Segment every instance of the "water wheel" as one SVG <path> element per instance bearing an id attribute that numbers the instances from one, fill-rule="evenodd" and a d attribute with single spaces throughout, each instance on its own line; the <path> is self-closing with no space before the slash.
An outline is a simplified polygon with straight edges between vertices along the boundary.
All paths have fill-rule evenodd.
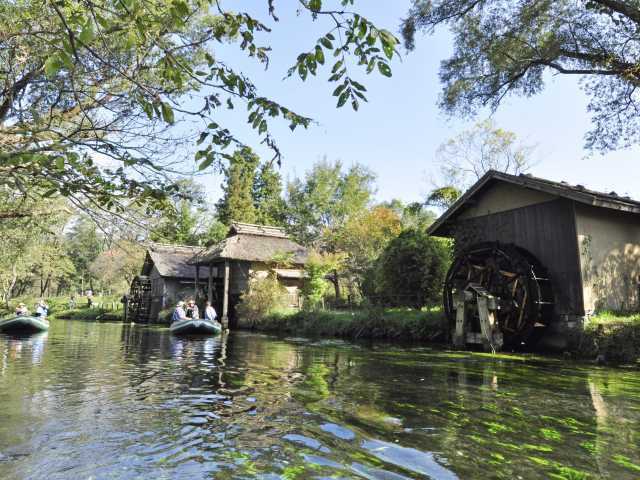
<path id="1" fill-rule="evenodd" d="M 454 296 L 456 292 L 467 290 L 470 284 L 480 285 L 497 299 L 498 305 L 496 321 L 503 335 L 505 347 L 513 347 L 523 344 L 534 344 L 551 319 L 553 308 L 553 293 L 551 284 L 546 271 L 537 259 L 527 251 L 513 245 L 504 245 L 497 243 L 480 243 L 467 248 L 456 256 L 446 276 L 444 291 L 444 309 L 451 327 L 455 326 Z M 480 332 L 479 316 L 471 310 L 469 327 L 471 332 Z"/>
<path id="2" fill-rule="evenodd" d="M 151 307 L 151 280 L 146 276 L 136 276 L 133 280 L 130 288 L 130 292 L 127 305 L 127 317 L 131 322 L 145 323 L 149 322 L 149 319 Z"/>

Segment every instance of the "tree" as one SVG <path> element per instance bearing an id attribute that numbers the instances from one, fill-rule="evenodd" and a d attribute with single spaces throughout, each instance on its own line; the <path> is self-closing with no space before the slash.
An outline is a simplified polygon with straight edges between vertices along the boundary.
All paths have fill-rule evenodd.
<path id="1" fill-rule="evenodd" d="M 112 289 L 118 289 L 123 292 L 127 290 L 134 277 L 139 274 L 144 258 L 144 248 L 139 244 L 125 241 L 121 241 L 116 245 L 109 249 L 103 252 L 90 264 L 89 269 L 96 278 L 100 281 L 103 286 L 108 286 Z"/>
<path id="2" fill-rule="evenodd" d="M 302 179 L 297 178 L 290 182 L 287 189 L 287 225 L 298 241 L 305 245 L 312 245 L 324 251 L 334 251 L 335 236 L 350 217 L 364 212 L 371 200 L 374 190 L 375 175 L 366 167 L 357 163 L 344 172 L 341 161 L 331 162 L 324 160 L 315 164 L 310 172 Z"/>
<path id="3" fill-rule="evenodd" d="M 256 175 L 256 170 L 259 164 L 259 158 L 250 148 L 246 147 L 236 151 L 229 161 L 229 165 L 225 169 L 225 182 L 222 186 L 223 196 L 217 205 L 218 217 L 223 224 L 229 225 L 234 221 L 250 223 L 256 223 L 256 211 L 254 203 L 254 186 Z"/>
<path id="4" fill-rule="evenodd" d="M 288 184 L 287 207 L 287 225 L 297 240 L 324 253 L 340 253 L 339 237 L 348 220 L 365 212 L 373 196 L 375 175 L 366 167 L 356 164 L 343 173 L 342 163 L 338 161 L 331 163 L 325 160 L 315 164 L 304 180 L 296 179 Z M 341 298 L 339 273 L 337 269 L 333 274 L 333 280 L 336 298 Z"/>
<path id="5" fill-rule="evenodd" d="M 527 171 L 534 165 L 531 157 L 534 147 L 525 145 L 519 142 L 515 133 L 499 128 L 490 119 L 475 124 L 473 128 L 465 131 L 452 138 L 440 146 L 437 152 L 437 160 L 441 185 L 436 187 L 430 194 L 427 200 L 427 204 L 447 209 L 461 194 L 466 189 L 490 170 L 495 170 L 516 175 Z"/>
<path id="6" fill-rule="evenodd" d="M 220 169 L 230 149 L 243 144 L 237 133 L 220 124 L 217 110 L 245 106 L 249 123 L 280 160 L 277 144 L 270 132 L 270 120 L 279 118 L 289 123 L 291 129 L 308 126 L 312 120 L 261 94 L 250 78 L 230 66 L 217 46 L 230 43 L 265 67 L 269 65 L 270 46 L 259 43 L 273 29 L 244 11 L 226 11 L 220 3 L 191 0 L 107 1 L 65 0 L 50 2 L 0 0 L 0 182 L 27 194 L 47 196 L 59 192 L 80 209 L 115 210 L 125 214 L 131 197 L 140 203 L 161 201 L 174 190 L 174 176 L 183 172 L 180 154 L 191 141 L 191 133 L 174 127 L 186 118 L 201 124 L 196 157 L 200 171 L 211 167 Z M 330 71 L 328 81 L 336 84 L 338 107 L 350 103 L 355 110 L 364 99 L 366 88 L 353 77 L 356 62 L 363 69 L 391 76 L 390 61 L 396 52 L 397 41 L 393 35 L 346 8 L 354 0 L 314 0 L 297 3 L 295 8 L 319 22 L 328 21 L 327 31 L 298 56 L 288 74 L 304 80 L 325 68 Z M 274 28 L 287 27 L 278 23 L 273 0 L 264 1 Z"/>
<path id="7" fill-rule="evenodd" d="M 256 214 L 256 223 L 260 224 L 282 226 L 285 222 L 285 203 L 282 197 L 282 182 L 281 175 L 275 169 L 272 163 L 264 163 L 259 169 L 254 181 L 253 194 L 254 206 Z"/>
<path id="8" fill-rule="evenodd" d="M 304 309 L 314 310 L 323 305 L 323 300 L 329 287 L 326 277 L 329 272 L 336 271 L 340 268 L 344 259 L 342 255 L 331 253 L 323 253 L 312 250 L 305 266 L 306 277 L 302 293 L 305 295 Z"/>
<path id="9" fill-rule="evenodd" d="M 103 252 L 106 247 L 106 240 L 99 230 L 97 225 L 91 218 L 86 215 L 79 215 L 72 223 L 65 236 L 66 246 L 71 260 L 78 275 L 80 275 L 92 290 L 95 277 L 89 269 L 90 264 Z"/>
<path id="10" fill-rule="evenodd" d="M 360 285 L 364 277 L 368 272 L 373 264 L 391 240 L 395 238 L 400 233 L 402 226 L 400 216 L 391 209 L 383 206 L 378 206 L 364 212 L 360 215 L 350 217 L 337 236 L 336 249 L 345 254 L 344 267 L 348 275 Z"/>
<path id="11" fill-rule="evenodd" d="M 449 25 L 454 35 L 454 51 L 451 57 L 441 63 L 440 78 L 443 84 L 441 107 L 449 113 L 473 114 L 486 107 L 496 109 L 507 95 L 531 96 L 544 90 L 545 73 L 576 76 L 582 80 L 582 88 L 590 98 L 588 109 L 592 116 L 593 128 L 586 135 L 586 147 L 602 151 L 626 147 L 640 141 L 639 99 L 635 93 L 640 83 L 640 60 L 634 35 L 640 26 L 640 5 L 637 1 L 593 0 L 576 1 L 570 0 L 546 1 L 529 0 L 516 2 L 505 0 L 415 0 L 402 27 L 406 46 L 413 49 L 416 30 L 432 32 L 441 25 Z"/>
<path id="12" fill-rule="evenodd" d="M 416 229 L 407 229 L 391 241 L 378 260 L 372 278 L 374 284 L 369 283 L 367 290 L 368 295 L 389 304 L 417 308 L 438 303 L 440 299 L 445 275 L 450 261 L 450 250 L 448 241 L 428 236 L 424 231 Z"/>
<path id="13" fill-rule="evenodd" d="M 150 239 L 155 242 L 172 243 L 186 245 L 200 245 L 206 243 L 209 239 L 210 224 L 215 221 L 214 214 L 208 206 L 203 186 L 192 179 L 184 178 L 175 183 L 179 187 L 169 198 L 169 205 L 157 213 L 157 225 L 151 225 Z"/>

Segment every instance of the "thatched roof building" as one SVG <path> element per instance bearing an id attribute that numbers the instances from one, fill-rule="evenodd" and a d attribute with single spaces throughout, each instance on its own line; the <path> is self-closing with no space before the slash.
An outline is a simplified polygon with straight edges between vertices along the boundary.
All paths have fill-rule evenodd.
<path id="1" fill-rule="evenodd" d="M 204 251 L 203 247 L 160 244 L 153 244 L 147 250 L 141 274 L 149 276 L 155 269 L 160 277 L 169 278 L 187 279 L 194 280 L 196 276 L 196 267 L 189 262 Z M 208 271 L 201 270 L 200 274 L 208 275 Z"/>
<path id="2" fill-rule="evenodd" d="M 300 305 L 299 293 L 304 280 L 304 265 L 309 257 L 306 248 L 291 240 L 283 228 L 243 223 L 233 223 L 226 239 L 193 257 L 189 262 L 196 267 L 196 279 L 208 277 L 208 299 L 220 300 L 223 323 L 233 313 L 242 293 L 248 290 L 252 279 L 266 276 L 271 271 L 275 272 L 280 282 L 288 291 L 290 305 Z M 273 268 L 279 263 L 285 263 L 287 268 Z M 207 268 L 209 273 L 200 273 Z"/>
<path id="3" fill-rule="evenodd" d="M 306 249 L 289 238 L 282 227 L 264 226 L 242 223 L 234 223 L 231 227 L 227 238 L 207 250 L 192 260 L 192 263 L 204 266 L 227 259 L 237 261 L 258 262 L 269 263 L 284 256 L 293 265 L 305 265 L 309 253 Z"/>

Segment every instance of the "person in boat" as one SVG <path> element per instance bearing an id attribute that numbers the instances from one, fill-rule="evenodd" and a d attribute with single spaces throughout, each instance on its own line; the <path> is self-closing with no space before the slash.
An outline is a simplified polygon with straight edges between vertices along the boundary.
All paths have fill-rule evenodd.
<path id="1" fill-rule="evenodd" d="M 42 299 L 40 299 L 37 304 L 36 307 L 35 317 L 41 317 L 46 318 L 48 314 L 48 310 L 49 310 L 47 303 Z"/>
<path id="2" fill-rule="evenodd" d="M 19 303 L 15 311 L 16 316 L 27 316 L 29 315 L 29 311 L 24 303 Z"/>
<path id="3" fill-rule="evenodd" d="M 188 318 L 198 319 L 200 318 L 199 314 L 199 310 L 194 300 L 190 299 L 188 302 L 186 314 Z"/>
<path id="4" fill-rule="evenodd" d="M 212 306 L 211 302 L 207 301 L 206 303 L 205 312 L 205 319 L 211 321 L 211 322 L 215 322 L 217 318 L 217 314 L 213 306 Z"/>
<path id="5" fill-rule="evenodd" d="M 184 307 L 185 307 L 185 302 L 181 301 L 180 300 L 177 304 L 172 316 L 172 322 L 180 321 L 181 320 L 185 320 L 187 317 Z"/>

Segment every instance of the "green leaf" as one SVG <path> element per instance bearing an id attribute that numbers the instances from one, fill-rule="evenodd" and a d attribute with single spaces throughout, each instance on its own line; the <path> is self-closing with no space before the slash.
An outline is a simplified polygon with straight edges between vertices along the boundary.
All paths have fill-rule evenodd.
<path id="1" fill-rule="evenodd" d="M 173 110 L 167 103 L 163 102 L 161 104 L 162 116 L 166 123 L 173 124 L 174 122 L 174 114 Z"/>
<path id="2" fill-rule="evenodd" d="M 391 69 L 388 64 L 387 64 L 383 62 L 378 62 L 378 68 L 381 74 L 387 77 L 391 77 L 392 75 Z"/>
<path id="3" fill-rule="evenodd" d="M 56 168 L 59 170 L 64 170 L 65 162 L 65 158 L 62 156 L 60 156 L 56 158 Z"/>
<path id="4" fill-rule="evenodd" d="M 210 155 L 199 165 L 198 170 L 201 171 L 205 170 L 207 168 L 212 164 L 214 160 L 214 156 L 212 155 Z"/>
<path id="5" fill-rule="evenodd" d="M 320 46 L 316 46 L 315 51 L 315 58 L 319 64 L 323 65 L 325 62 L 325 58 L 324 53 L 321 47 Z"/>
<path id="6" fill-rule="evenodd" d="M 322 0 L 310 0 L 309 3 L 309 7 L 312 11 L 317 12 L 318 12 L 321 10 L 322 6 Z"/>
<path id="7" fill-rule="evenodd" d="M 331 41 L 326 37 L 324 37 L 320 39 L 320 43 L 326 48 L 331 50 L 333 49 L 333 45 Z"/>
<path id="8" fill-rule="evenodd" d="M 45 61 L 44 67 L 44 71 L 46 76 L 50 78 L 54 77 L 59 71 L 62 68 L 63 64 L 58 55 L 54 54 Z"/>
<path id="9" fill-rule="evenodd" d="M 345 104 L 349 97 L 349 90 L 345 91 L 340 95 L 337 105 L 337 109 L 341 107 Z"/>
<path id="10" fill-rule="evenodd" d="M 88 21 L 83 28 L 78 38 L 82 44 L 87 45 L 91 43 L 95 37 L 95 34 L 92 22 Z"/>

